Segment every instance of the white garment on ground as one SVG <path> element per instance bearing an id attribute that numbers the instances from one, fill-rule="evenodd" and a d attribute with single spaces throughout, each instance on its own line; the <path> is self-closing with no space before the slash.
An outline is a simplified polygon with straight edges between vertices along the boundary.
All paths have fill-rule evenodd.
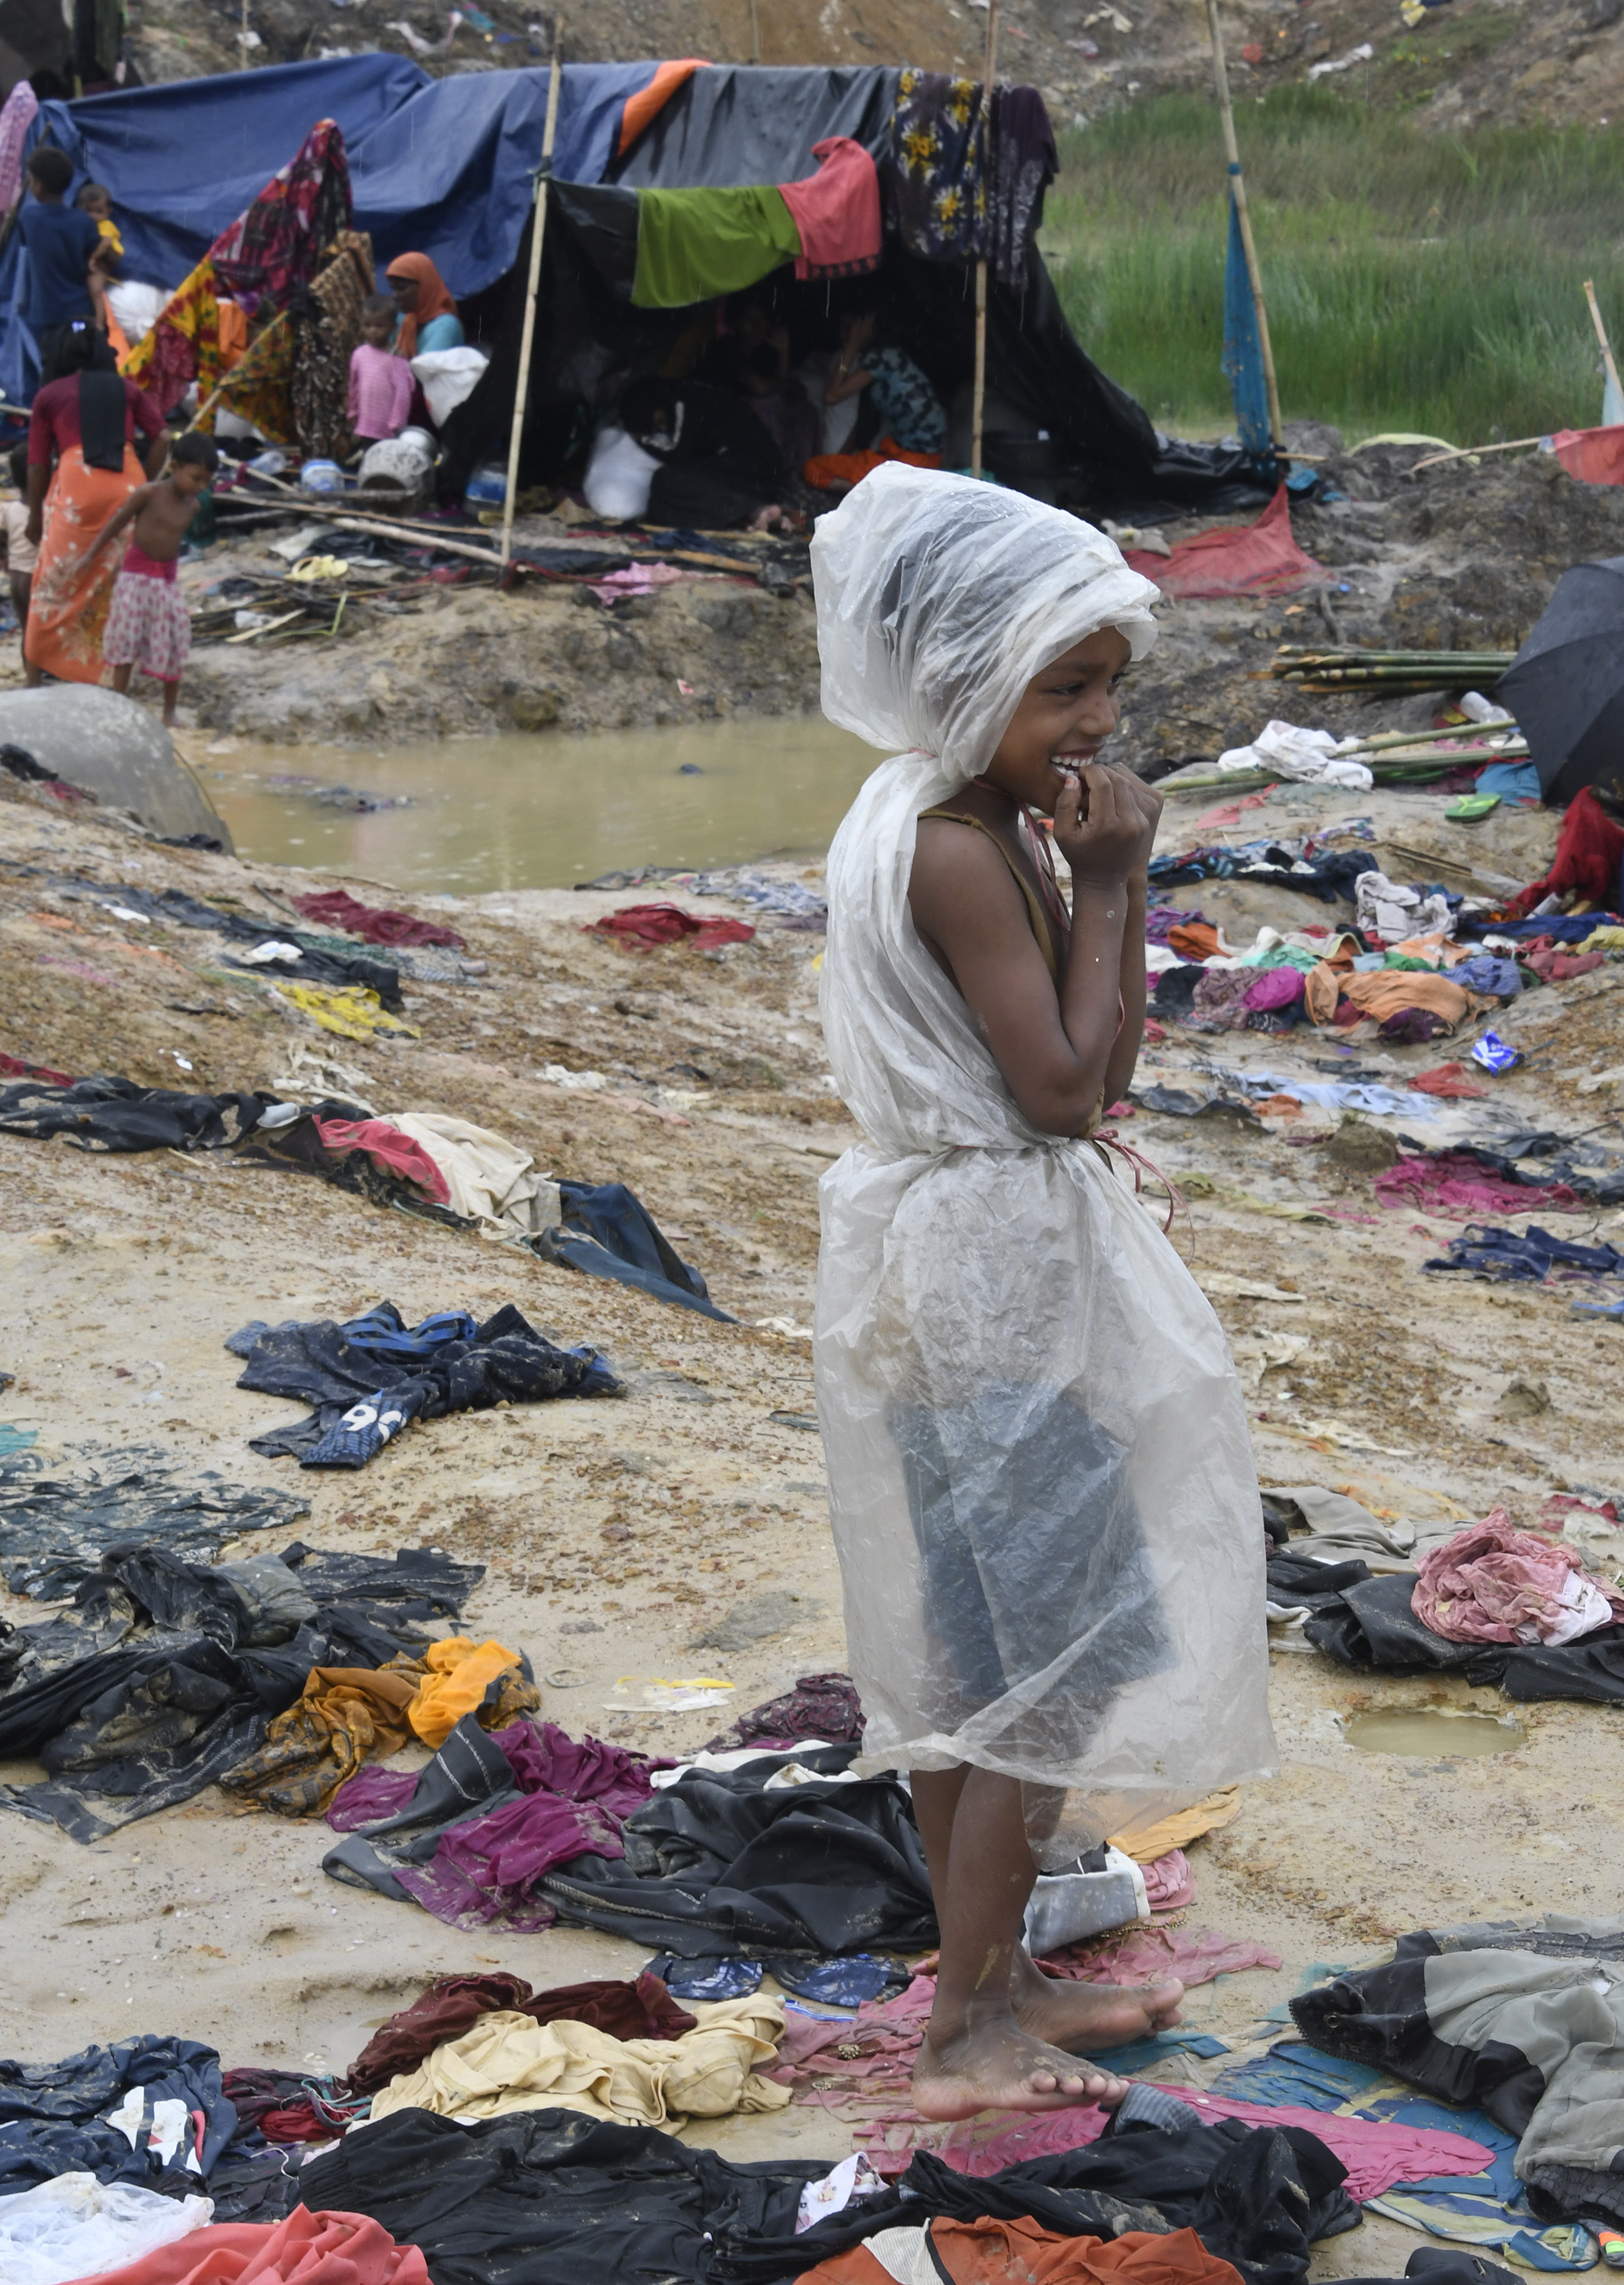
<path id="1" fill-rule="evenodd" d="M 421 387 L 435 428 L 442 428 L 451 412 L 468 398 L 482 376 L 489 360 L 485 352 L 469 344 L 423 352 L 410 360 L 410 370 Z"/>
<path id="2" fill-rule="evenodd" d="M 421 1145 L 446 1179 L 451 1210 L 519 1236 L 531 1236 L 558 1225 L 561 1217 L 558 1183 L 537 1173 L 532 1157 L 492 1132 L 444 1114 L 386 1113 L 389 1124 Z"/>
<path id="3" fill-rule="evenodd" d="M 622 521 L 639 519 L 647 511 L 653 476 L 662 464 L 658 459 L 635 442 L 624 429 L 611 424 L 598 430 L 582 485 L 588 506 L 599 516 Z"/>
<path id="4" fill-rule="evenodd" d="M 1337 757 L 1338 741 L 1327 732 L 1305 729 L 1278 719 L 1269 721 L 1251 744 L 1220 753 L 1217 766 L 1221 773 L 1264 772 L 1291 780 L 1337 786 L 1350 789 L 1369 789 L 1373 784 L 1372 772 L 1361 763 Z"/>
<path id="5" fill-rule="evenodd" d="M 214 2208 L 209 2197 L 191 2195 L 180 2200 L 140 2187 L 102 2184 L 88 2171 L 64 2174 L 0 2201 L 0 2278 L 7 2285 L 62 2285 L 122 2267 L 210 2224 Z"/>
<path id="6" fill-rule="evenodd" d="M 931 472 L 880 469 L 820 523 L 812 546 L 826 714 L 875 743 L 915 743 L 869 777 L 831 848 L 821 1008 L 832 1072 L 866 1138 L 823 1176 L 815 1367 L 852 1671 L 868 1720 L 859 1772 L 972 1763 L 1047 1787 L 1075 1788 L 1054 1841 L 1071 1857 L 1160 1801 L 1188 1801 L 1272 1768 L 1259 1502 L 1243 1402 L 1220 1324 L 1175 1251 L 1102 1145 L 1040 1133 L 1019 1111 L 963 1000 L 924 947 L 906 907 L 917 818 L 985 766 L 1031 677 L 1081 637 L 1112 625 L 1146 650 L 1153 591 L 1101 533 L 1024 496 Z"/>
<path id="7" fill-rule="evenodd" d="M 1413 889 L 1393 882 L 1377 870 L 1359 875 L 1355 886 L 1356 923 L 1363 933 L 1375 935 L 1389 944 L 1416 937 L 1453 931 L 1453 919 L 1447 898 L 1441 892 L 1424 897 Z"/>

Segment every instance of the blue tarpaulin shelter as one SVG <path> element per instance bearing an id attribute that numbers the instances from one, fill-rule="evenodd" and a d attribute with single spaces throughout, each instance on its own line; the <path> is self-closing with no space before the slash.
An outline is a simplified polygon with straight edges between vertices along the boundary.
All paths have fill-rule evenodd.
<path id="1" fill-rule="evenodd" d="M 296 152 L 319 118 L 334 118 L 344 131 L 357 228 L 371 232 L 380 263 L 410 249 L 428 253 L 458 296 L 481 292 L 511 269 L 528 215 L 543 134 L 549 73 L 542 67 L 432 79 L 408 58 L 375 52 L 134 90 L 42 107 L 29 140 L 55 142 L 84 177 L 107 185 L 121 225 L 127 277 L 173 287 Z M 597 183 L 615 155 L 625 100 L 649 84 L 657 67 L 651 61 L 622 65 L 572 65 L 563 67 L 554 170 L 564 180 Z M 31 395 L 34 361 L 20 313 L 22 254 L 15 236 L 0 259 L 0 394 L 17 403 Z"/>

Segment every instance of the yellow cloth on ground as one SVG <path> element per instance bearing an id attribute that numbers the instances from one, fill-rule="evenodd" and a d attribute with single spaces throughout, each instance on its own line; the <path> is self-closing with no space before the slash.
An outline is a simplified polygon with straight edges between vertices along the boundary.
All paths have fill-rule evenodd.
<path id="1" fill-rule="evenodd" d="M 369 1040 L 380 1031 L 404 1033 L 414 1038 L 420 1036 L 419 1029 L 385 1012 L 378 994 L 368 987 L 352 985 L 330 990 L 280 980 L 272 987 L 280 996 L 313 1018 L 321 1029 L 362 1043 Z"/>
<path id="2" fill-rule="evenodd" d="M 1112 1836 L 1110 1843 L 1141 1865 L 1150 1864 L 1167 1853 L 1231 1822 L 1241 1808 L 1241 1789 L 1238 1786 L 1221 1788 L 1194 1805 L 1163 1817 L 1152 1825 Z"/>
<path id="3" fill-rule="evenodd" d="M 528 2015 L 503 2011 L 485 2015 L 463 2037 L 443 2043 L 413 2071 L 396 2077 L 373 2100 L 373 2118 L 414 2107 L 467 2122 L 530 2108 L 565 2108 L 621 2124 L 663 2126 L 673 2120 L 779 2109 L 790 2102 L 790 2090 L 756 2075 L 756 2065 L 773 2061 L 785 2023 L 782 2001 L 757 1997 L 713 2004 L 692 2003 L 699 2027 L 673 2041 L 640 2038 L 625 2042 L 585 2024 L 563 2019 L 540 2025 Z"/>
<path id="4" fill-rule="evenodd" d="M 421 1661 L 429 1670 L 408 1711 L 412 1729 L 424 1743 L 437 1751 L 460 1717 L 481 1708 L 490 1684 L 503 1672 L 519 1668 L 519 1654 L 491 1639 L 477 1646 L 468 1638 L 452 1637 L 432 1643 Z"/>

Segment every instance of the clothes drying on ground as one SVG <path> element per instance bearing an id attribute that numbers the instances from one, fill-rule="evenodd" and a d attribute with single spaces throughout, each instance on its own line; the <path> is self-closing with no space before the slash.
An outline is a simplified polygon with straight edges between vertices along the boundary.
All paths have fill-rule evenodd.
<path id="1" fill-rule="evenodd" d="M 196 2041 L 171 2037 L 143 2036 L 85 2049 L 61 2061 L 47 2062 L 0 2061 L 0 2199 L 67 2172 L 90 2173 L 101 2182 L 145 2187 L 177 2199 L 200 2194 L 237 2127 L 236 2113 L 224 2094 L 217 2053 Z"/>
<path id="2" fill-rule="evenodd" d="M 577 1745 L 553 1724 L 520 1721 L 487 1737 L 473 1716 L 464 1716 L 428 1766 L 418 1773 L 364 1769 L 333 1798 L 327 1821 L 345 1837 L 322 1860 L 329 1876 L 422 1906 L 449 1924 L 530 1931 L 551 1926 L 557 1914 L 542 1885 L 552 1868 L 584 1856 L 594 1870 L 620 1853 L 622 1821 L 648 1800 L 653 1764 L 641 1756 L 589 1739 Z"/>
<path id="3" fill-rule="evenodd" d="M 1392 1965 L 1346 1973 L 1290 2002 L 1302 2036 L 1327 2053 L 1376 2065 L 1444 2101 L 1478 2101 L 1496 2123 L 1519 2137 L 1516 2169 L 1534 2213 L 1545 2218 L 1597 2217 L 1615 2228 L 1624 2222 L 1624 2178 L 1619 2171 L 1620 2084 L 1624 2084 L 1624 1929 L 1619 1921 L 1549 1913 L 1531 1929 L 1487 1922 L 1403 1936 Z"/>
<path id="4" fill-rule="evenodd" d="M 70 2171 L 0 2200 L 0 2273 L 9 2285 L 65 2285 L 136 2263 L 208 2226 L 213 2210 L 210 2200 L 199 2195 L 177 2199 L 143 2187 L 99 2182 L 91 2171 Z"/>
<path id="5" fill-rule="evenodd" d="M 437 1204 L 451 1205 L 451 1194 L 444 1174 L 423 1144 L 404 1132 L 398 1125 L 385 1119 L 341 1120 L 317 1116 L 312 1124 L 325 1149 L 336 1154 L 361 1150 L 378 1166 L 403 1181 L 419 1185 Z"/>
<path id="6" fill-rule="evenodd" d="M 359 2215 L 328 2211 L 313 2212 L 301 2203 L 283 2219 L 271 2223 L 237 2222 L 205 2226 L 186 2240 L 111 2271 L 98 2285 L 431 2285 L 421 2249 L 396 2243 L 377 2223 Z"/>
<path id="7" fill-rule="evenodd" d="M 1422 1559 L 1413 1599 L 1415 1613 L 1433 1631 L 1454 1642 L 1564 1645 L 1624 1619 L 1624 1594 L 1589 1575 L 1575 1551 L 1565 1543 L 1517 1530 L 1505 1509 L 1496 1505 L 1482 1521 L 1467 1527 Z"/>
<path id="8" fill-rule="evenodd" d="M 587 1274 L 630 1285 L 655 1298 L 727 1323 L 737 1322 L 710 1300 L 703 1276 L 677 1254 L 640 1200 L 624 1183 L 592 1184 L 565 1180 L 557 1184 L 560 1222 L 536 1240 L 536 1251 L 544 1258 Z"/>
<path id="9" fill-rule="evenodd" d="M 368 2094 L 412 2069 L 442 2042 L 459 2038 L 482 2016 L 500 2010 L 545 2023 L 562 2019 L 590 2025 L 621 2040 L 674 2038 L 696 2027 L 697 2019 L 672 1999 L 660 1978 L 645 1970 L 634 1982 L 597 1980 L 534 1992 L 524 1979 L 510 1973 L 452 1975 L 438 1979 L 413 2001 L 379 2028 L 345 2076 L 349 2087 Z"/>
<path id="10" fill-rule="evenodd" d="M 1071 2236 L 1045 2229 L 1025 2218 L 963 2221 L 943 2218 L 927 2223 L 895 2225 L 875 2240 L 822 2263 L 806 2276 L 817 2285 L 894 2285 L 898 2278 L 942 2279 L 953 2285 L 1001 2285 L 1018 2277 L 1024 2285 L 1239 2285 L 1238 2273 L 1228 2263 L 1214 2259 L 1189 2229 L 1162 2234 L 1129 2229 L 1115 2241 Z"/>
<path id="11" fill-rule="evenodd" d="M 0 1089 L 0 1131 L 45 1140 L 60 1136 L 83 1150 L 114 1153 L 161 1149 L 190 1151 L 228 1148 L 257 1127 L 267 1101 L 248 1094 L 208 1095 L 142 1087 L 122 1078 L 99 1073 L 61 1087 L 29 1080 Z"/>
<path id="12" fill-rule="evenodd" d="M 796 2234 L 801 2191 L 829 2171 L 829 2156 L 736 2164 L 650 2129 L 615 2126 L 562 2111 L 523 2112 L 462 2127 L 427 2112 L 402 2110 L 309 2161 L 301 2179 L 306 2203 L 375 2217 L 394 2235 L 421 2246 L 436 2285 L 487 2285 L 496 2271 L 507 2285 L 618 2285 L 639 2274 L 702 2285 L 776 2285 L 904 2220 L 1033 2218 L 1041 2226 L 1076 2236 L 1110 2236 L 1126 2223 L 1161 2234 L 1192 2227 L 1212 2256 L 1233 2263 L 1249 2285 L 1303 2285 L 1310 2244 L 1357 2221 L 1337 2162 L 1311 2134 L 1250 2131 L 1233 2124 L 1173 2134 L 1142 2130 L 972 2183 L 927 2153 L 917 2155 L 901 2181 Z"/>
<path id="13" fill-rule="evenodd" d="M 670 904 L 647 904 L 624 907 L 592 924 L 589 931 L 613 936 L 645 950 L 690 939 L 699 950 L 755 938 L 754 926 L 723 916 L 697 915 Z"/>
<path id="14" fill-rule="evenodd" d="M 1347 1585 L 1330 1605 L 1313 1613 L 1303 1623 L 1305 1638 L 1341 1663 L 1357 1669 L 1413 1674 L 1458 1670 L 1473 1687 L 1497 1687 L 1517 1702 L 1566 1700 L 1599 1704 L 1624 1704 L 1624 1626 L 1615 1625 L 1563 1645 L 1452 1643 L 1426 1626 L 1415 1614 L 1413 1598 L 1418 1574 L 1405 1570 Z"/>
<path id="15" fill-rule="evenodd" d="M 732 1772 L 693 1771 L 627 1819 L 621 1836 L 624 1861 L 594 1864 L 589 1856 L 546 1875 L 540 1893 L 564 1921 L 611 1930 L 687 1959 L 777 1951 L 823 1954 L 922 1948 L 937 1942 L 935 1917 L 920 1839 L 906 1792 L 892 1779 L 842 1782 L 836 1776 L 785 1788 L 767 1785 L 777 1763 L 758 1759 Z M 851 1759 L 847 1747 L 804 1756 L 816 1766 Z"/>
<path id="16" fill-rule="evenodd" d="M 537 1171 L 532 1156 L 491 1131 L 449 1115 L 405 1111 L 391 1113 L 388 1123 L 431 1160 L 440 1174 L 440 1196 L 459 1214 L 519 1237 L 536 1236 L 553 1221 L 553 1184 Z"/>
<path id="17" fill-rule="evenodd" d="M 592 2026 L 561 2017 L 543 2025 L 527 2014 L 502 2012 L 484 2016 L 462 2037 L 436 2046 L 414 2071 L 395 2079 L 374 2096 L 371 2114 L 375 2120 L 404 2108 L 423 2109 L 465 2121 L 498 2116 L 515 2110 L 569 2108 L 626 2124 L 659 2126 L 673 2120 L 781 2109 L 791 2100 L 789 2091 L 759 2077 L 757 2066 L 773 2061 L 784 2020 L 783 2001 L 757 1996 L 711 2005 L 695 2002 L 696 2027 L 675 2038 L 622 2040 Z"/>
<path id="18" fill-rule="evenodd" d="M 1326 569 L 1299 547 L 1291 532 L 1287 487 L 1282 483 L 1267 507 L 1252 526 L 1206 530 L 1178 544 L 1166 557 L 1129 548 L 1124 558 L 1132 569 L 1154 580 L 1164 593 L 1182 600 L 1284 592 L 1328 578 Z"/>
<path id="19" fill-rule="evenodd" d="M 427 921 L 396 908 L 368 907 L 342 889 L 294 896 L 289 899 L 309 920 L 361 937 L 366 941 L 387 946 L 465 947 L 465 938 L 451 927 Z"/>
<path id="20" fill-rule="evenodd" d="M 96 1569 L 108 1546 L 135 1538 L 161 1544 L 176 1555 L 212 1561 L 225 1543 L 251 1533 L 286 1527 L 310 1510 L 310 1497 L 298 1488 L 243 1487 L 211 1471 L 194 1472 L 158 1446 L 79 1448 L 61 1462 L 48 1462 L 36 1454 L 13 1454 L 0 1461 L 0 1567 L 11 1592 L 48 1600 L 67 1598 Z"/>
<path id="21" fill-rule="evenodd" d="M 1350 1001 L 1360 1012 L 1384 1023 L 1414 1007 L 1438 1016 L 1446 1028 L 1454 1029 L 1467 1017 L 1474 1005 L 1471 995 L 1447 978 L 1427 970 L 1381 970 L 1342 973 L 1322 964 L 1307 978 L 1306 1004 L 1309 1020 L 1322 1025 L 1331 1023 L 1343 999 Z"/>
<path id="22" fill-rule="evenodd" d="M 1374 1185 L 1376 1197 L 1384 1206 L 1402 1206 L 1446 1218 L 1467 1219 L 1490 1213 L 1524 1213 L 1531 1210 L 1578 1212 L 1583 1203 L 1571 1186 L 1528 1176 L 1498 1155 L 1464 1145 L 1408 1156 L 1377 1175 Z"/>
<path id="23" fill-rule="evenodd" d="M 857 1692 L 848 1676 L 834 1672 L 799 1677 L 792 1690 L 740 1716 L 730 1729 L 710 1739 L 706 1751 L 721 1752 L 745 1746 L 773 1747 L 813 1739 L 832 1744 L 860 1744 L 865 1724 Z"/>
<path id="24" fill-rule="evenodd" d="M 1430 1259 L 1422 1265 L 1428 1272 L 1467 1268 L 1475 1276 L 1502 1283 L 1545 1283 L 1557 1272 L 1589 1278 L 1624 1275 L 1624 1252 L 1610 1245 L 1586 1246 L 1532 1224 L 1521 1234 L 1492 1226 L 1469 1224 L 1462 1237 L 1449 1240 L 1447 1257 Z M 1529 1205 L 1544 1203 L 1542 1195 L 1529 1200 Z"/>
<path id="25" fill-rule="evenodd" d="M 268 1457 L 310 1457 L 349 1409 L 381 1394 L 409 1418 L 430 1419 L 468 1409 L 552 1397 L 618 1394 L 620 1386 L 592 1349 L 561 1350 L 537 1335 L 514 1304 L 506 1305 L 481 1325 L 459 1311 L 410 1331 L 393 1305 L 384 1301 L 364 1317 L 345 1323 L 287 1321 L 273 1327 L 256 1320 L 231 1337 L 225 1347 L 247 1362 L 237 1386 L 314 1404 L 308 1419 L 250 1438 L 250 1448 Z"/>
<path id="26" fill-rule="evenodd" d="M 284 1814 L 306 1814 L 324 1806 L 333 1792 L 368 1759 L 385 1758 L 411 1742 L 407 1714 L 420 1684 L 420 1671 L 402 1671 L 394 1666 L 376 1670 L 316 1668 L 309 1673 L 299 1701 L 272 1720 L 259 1747 L 244 1763 L 221 1775 L 224 1789 Z"/>

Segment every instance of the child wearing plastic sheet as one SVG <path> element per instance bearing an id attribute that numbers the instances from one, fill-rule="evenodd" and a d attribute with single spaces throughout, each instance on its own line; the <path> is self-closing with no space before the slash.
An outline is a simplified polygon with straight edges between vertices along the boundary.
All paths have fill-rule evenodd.
<path id="1" fill-rule="evenodd" d="M 1272 1764 L 1260 1508 L 1243 1405 L 1221 1327 L 1137 1189 L 1124 1151 L 1096 1138 L 1104 1110 L 1131 1082 L 1144 1016 L 1146 873 L 1160 801 L 1147 786 L 1095 758 L 1118 718 L 1117 679 L 1153 640 L 1152 587 L 1090 526 L 1018 495 L 938 472 L 880 468 L 819 525 L 812 548 L 825 713 L 893 756 L 869 777 L 831 848 L 821 1008 L 832 1070 L 866 1139 L 825 1174 L 814 1359 L 853 1674 L 868 1718 L 860 1771 L 909 1770 L 942 1932 L 938 1992 L 914 2087 L 924 2116 L 1121 2100 L 1122 2084 L 1079 2058 L 1175 2020 L 1177 1982 L 1134 1991 L 1043 1977 L 1022 1947 L 1024 1912 L 1038 1871 Z M 1030 812 L 1049 813 L 1073 883 L 1068 915 Z"/>

